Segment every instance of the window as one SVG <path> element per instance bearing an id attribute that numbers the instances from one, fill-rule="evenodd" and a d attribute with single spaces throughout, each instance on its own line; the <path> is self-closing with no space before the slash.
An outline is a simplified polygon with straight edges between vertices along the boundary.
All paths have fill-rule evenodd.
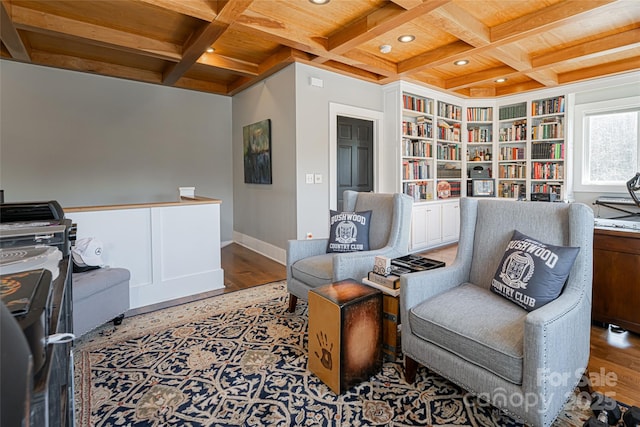
<path id="1" fill-rule="evenodd" d="M 580 191 L 603 192 L 626 192 L 625 183 L 640 170 L 640 98 L 634 97 L 629 99 L 605 101 L 580 105 L 576 106 L 576 173 L 575 190 Z"/>

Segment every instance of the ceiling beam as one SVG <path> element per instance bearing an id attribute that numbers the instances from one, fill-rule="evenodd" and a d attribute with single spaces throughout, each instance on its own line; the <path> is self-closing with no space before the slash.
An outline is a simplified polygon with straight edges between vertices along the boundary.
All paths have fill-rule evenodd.
<path id="1" fill-rule="evenodd" d="M 0 4 L 0 37 L 4 45 L 12 58 L 22 61 L 31 62 L 29 51 L 13 23 L 9 11 L 12 5 L 5 0 L 2 0 Z"/>
<path id="2" fill-rule="evenodd" d="M 467 12 L 454 4 L 447 4 L 436 9 L 429 14 L 434 21 L 434 25 L 440 29 L 456 37 L 474 47 L 480 47 L 488 45 L 490 42 L 491 32 L 489 27 L 484 24 Z"/>
<path id="3" fill-rule="evenodd" d="M 212 53 L 203 55 L 197 60 L 197 64 L 207 65 L 222 70 L 232 71 L 232 72 L 249 77 L 254 77 L 259 75 L 259 65 Z"/>
<path id="4" fill-rule="evenodd" d="M 465 50 L 462 46 L 458 44 L 459 49 L 439 50 L 432 51 L 404 61 L 398 65 L 399 72 L 404 74 L 413 73 L 461 59 L 460 52 L 467 55 L 484 54 L 492 57 L 519 71 L 525 71 L 531 69 L 530 58 L 522 56 L 516 48 L 508 45 L 512 43 L 553 28 L 563 25 L 569 20 L 586 13 L 592 13 L 599 8 L 610 3 L 615 0 L 566 0 L 566 1 L 494 27 L 488 28 L 467 13 L 450 5 L 446 5 L 430 13 L 438 20 L 438 25 L 446 31 L 464 41 L 470 48 Z M 529 77 L 535 78 L 536 74 Z"/>
<path id="5" fill-rule="evenodd" d="M 559 63 L 580 59 L 584 59 L 596 57 L 635 48 L 640 46 L 640 27 L 634 29 L 603 37 L 572 46 L 556 50 L 552 52 L 535 56 L 531 59 L 532 67 L 535 68 L 546 67 L 555 65 Z"/>
<path id="6" fill-rule="evenodd" d="M 174 86 L 182 88 L 223 95 L 227 95 L 228 91 L 228 86 L 224 84 L 212 82 L 196 79 L 184 77 L 177 82 Z"/>
<path id="7" fill-rule="evenodd" d="M 253 78 L 245 77 L 241 77 L 228 86 L 228 90 L 227 95 L 233 95 L 262 80 L 282 69 L 295 61 L 299 60 L 303 62 L 308 62 L 311 58 L 307 53 L 294 49 L 286 47 L 282 47 L 273 55 L 268 58 L 262 63 L 259 66 L 259 77 Z"/>
<path id="8" fill-rule="evenodd" d="M 33 32 L 52 35 L 70 39 L 75 38 L 80 38 L 91 44 L 108 47 L 118 50 L 131 52 L 170 61 L 178 61 L 181 57 L 182 46 L 115 29 L 56 15 L 40 12 L 30 9 L 13 5 L 13 20 L 16 28 Z"/>
<path id="9" fill-rule="evenodd" d="M 327 39 L 310 33 L 305 28 L 296 26 L 286 22 L 282 22 L 253 11 L 248 10 L 234 22 L 234 27 L 246 32 L 252 33 L 257 37 L 263 38 L 325 59 L 322 61 L 314 60 L 314 65 L 319 65 L 324 62 L 333 61 L 337 63 L 343 63 L 354 68 L 360 68 L 367 73 L 378 74 L 385 63 L 378 58 L 374 62 L 371 56 L 367 57 L 362 54 L 353 54 L 359 58 L 354 60 L 346 56 L 336 54 L 327 50 L 328 43 Z M 396 69 L 384 71 L 392 74 Z"/>
<path id="10" fill-rule="evenodd" d="M 566 0 L 561 2 L 496 26 L 491 28 L 491 39 L 492 43 L 501 42 L 502 44 L 515 42 L 566 24 L 577 19 L 582 15 L 588 13 L 598 13 L 597 9 L 607 5 L 617 0 Z"/>
<path id="11" fill-rule="evenodd" d="M 137 1 L 155 6 L 167 10 L 200 19 L 209 22 L 213 21 L 217 15 L 218 2 L 214 0 L 202 0 L 198 1 L 188 0 L 137 0 Z"/>
<path id="12" fill-rule="evenodd" d="M 640 70 L 640 56 L 637 55 L 630 58 L 612 62 L 599 64 L 598 65 L 570 72 L 560 73 L 558 77 L 558 83 L 563 84 L 618 74 Z"/>
<path id="13" fill-rule="evenodd" d="M 218 13 L 214 21 L 202 26 L 197 32 L 193 34 L 185 44 L 181 58 L 177 63 L 169 65 L 163 74 L 163 83 L 166 85 L 172 85 L 178 81 L 193 65 L 201 57 L 205 50 L 209 47 L 226 31 L 229 26 L 228 22 L 235 20 L 239 16 L 250 6 L 253 0 L 238 0 L 231 2 L 226 2 L 222 8 Z"/>
<path id="14" fill-rule="evenodd" d="M 408 10 L 393 3 L 390 3 L 365 16 L 358 19 L 328 38 L 328 51 L 338 54 L 343 54 L 373 39 L 413 20 L 450 2 L 452 0 L 431 0 L 420 4 Z"/>
<path id="15" fill-rule="evenodd" d="M 425 69 L 434 67 L 455 61 L 457 59 L 461 59 L 474 52 L 474 47 L 463 41 L 459 40 L 449 44 L 418 55 L 398 63 L 398 75 L 404 75 L 421 71 Z"/>
<path id="16" fill-rule="evenodd" d="M 153 71 L 113 64 L 95 60 L 77 57 L 34 50 L 32 54 L 33 61 L 39 64 L 76 71 L 85 72 L 122 78 L 150 83 L 161 83 L 161 73 Z"/>
<path id="17" fill-rule="evenodd" d="M 481 83 L 487 83 L 495 81 L 495 79 L 502 77 L 507 77 L 511 75 L 520 74 L 517 70 L 505 65 L 506 66 L 500 66 L 485 70 L 475 72 L 462 76 L 445 80 L 444 88 L 448 90 L 455 90 Z"/>

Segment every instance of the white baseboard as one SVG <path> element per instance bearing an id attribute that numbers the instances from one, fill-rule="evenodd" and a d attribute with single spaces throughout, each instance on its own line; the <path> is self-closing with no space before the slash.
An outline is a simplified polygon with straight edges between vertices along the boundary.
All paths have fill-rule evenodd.
<path id="1" fill-rule="evenodd" d="M 234 242 L 254 251 L 283 265 L 286 265 L 286 250 L 244 234 L 234 231 L 233 234 L 233 238 Z"/>

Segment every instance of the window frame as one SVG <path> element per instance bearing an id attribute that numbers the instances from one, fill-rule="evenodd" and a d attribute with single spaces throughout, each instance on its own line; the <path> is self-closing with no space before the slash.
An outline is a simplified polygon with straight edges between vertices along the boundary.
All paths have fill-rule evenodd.
<path id="1" fill-rule="evenodd" d="M 636 172 L 640 170 L 640 96 L 627 97 L 629 98 L 598 101 L 575 105 L 574 110 L 574 126 L 575 148 L 574 160 L 575 169 L 573 187 L 573 191 L 581 192 L 602 193 L 627 193 L 626 187 L 624 183 L 615 185 L 605 184 L 583 183 L 590 166 L 589 151 L 586 128 L 587 124 L 585 118 L 593 115 L 628 111 L 629 110 L 638 110 L 639 117 L 638 124 L 638 128 L 639 135 L 636 149 L 638 157 L 638 163 Z"/>

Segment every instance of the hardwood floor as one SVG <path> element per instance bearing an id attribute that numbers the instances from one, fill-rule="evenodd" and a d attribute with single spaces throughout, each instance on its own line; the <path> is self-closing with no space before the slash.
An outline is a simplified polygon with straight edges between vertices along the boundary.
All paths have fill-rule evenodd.
<path id="1" fill-rule="evenodd" d="M 591 349 L 588 369 L 594 390 L 604 393 L 626 404 L 640 406 L 640 335 L 629 332 L 616 333 L 607 328 L 594 325 L 591 328 Z M 284 266 L 237 244 L 232 244 L 222 248 L 222 267 L 225 273 L 225 292 L 229 292 L 279 280 L 284 280 L 286 276 L 286 270 Z M 455 258 L 457 246 L 454 245 L 422 253 L 430 258 L 439 260 L 451 264 Z"/>

